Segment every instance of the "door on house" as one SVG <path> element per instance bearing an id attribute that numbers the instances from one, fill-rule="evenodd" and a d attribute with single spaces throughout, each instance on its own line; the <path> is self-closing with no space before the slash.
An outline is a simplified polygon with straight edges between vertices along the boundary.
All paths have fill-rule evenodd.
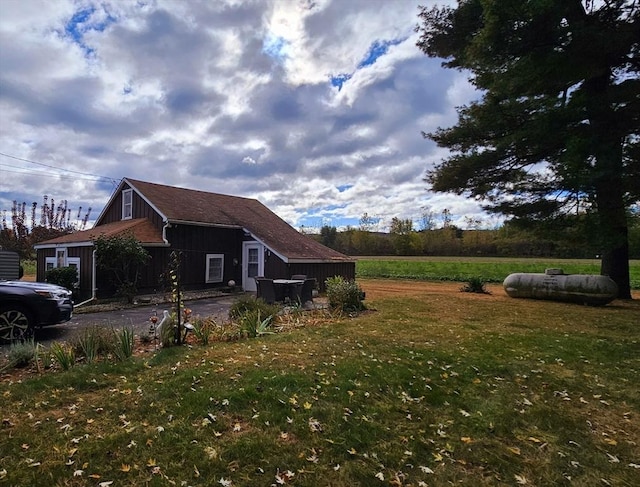
<path id="1" fill-rule="evenodd" d="M 243 290 L 250 292 L 255 292 L 256 288 L 255 277 L 263 275 L 264 271 L 264 254 L 263 247 L 260 243 L 254 242 L 243 242 Z"/>

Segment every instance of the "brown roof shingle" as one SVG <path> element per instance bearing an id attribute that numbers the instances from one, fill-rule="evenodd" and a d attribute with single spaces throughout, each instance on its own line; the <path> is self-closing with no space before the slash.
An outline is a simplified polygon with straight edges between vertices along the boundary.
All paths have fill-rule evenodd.
<path id="1" fill-rule="evenodd" d="M 332 261 L 352 261 L 350 257 L 327 247 L 307 236 L 303 235 L 256 199 L 212 193 L 146 182 L 127 178 L 126 182 L 146 198 L 158 211 L 170 221 L 188 222 L 202 224 L 240 227 L 246 229 L 270 248 L 291 260 Z"/>
<path id="2" fill-rule="evenodd" d="M 146 218 L 137 219 L 114 222 L 98 226 L 92 229 L 76 232 L 58 237 L 41 243 L 40 245 L 56 245 L 76 243 L 90 242 L 102 235 L 106 237 L 125 234 L 129 232 L 139 241 L 144 245 L 164 245 L 165 243 L 159 230 Z"/>

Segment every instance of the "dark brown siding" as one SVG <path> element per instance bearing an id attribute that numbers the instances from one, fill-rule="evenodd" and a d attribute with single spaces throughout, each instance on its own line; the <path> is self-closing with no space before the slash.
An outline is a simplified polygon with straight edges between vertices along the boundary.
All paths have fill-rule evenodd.
<path id="1" fill-rule="evenodd" d="M 265 255 L 264 269 L 264 273 L 265 277 L 272 279 L 278 279 L 289 278 L 290 274 L 288 269 L 288 265 L 283 262 L 280 258 L 273 254 L 269 255 L 268 251 Z"/>
<path id="2" fill-rule="evenodd" d="M 36 256 L 37 264 L 37 268 L 36 281 L 41 282 L 45 282 L 46 265 L 45 267 L 46 257 L 54 257 L 56 249 L 41 249 L 37 251 L 37 258 Z"/>
<path id="3" fill-rule="evenodd" d="M 159 228 L 162 228 L 163 222 L 162 217 L 143 199 L 134 191 L 133 193 L 132 208 L 132 219 L 143 218 L 147 218 Z M 110 207 L 107 209 L 99 223 L 104 224 L 123 220 L 122 219 L 122 191 L 120 191 L 114 198 Z M 128 185 L 124 185 L 123 190 L 130 189 Z"/>
<path id="4" fill-rule="evenodd" d="M 274 279 L 283 278 L 289 278 L 295 274 L 303 274 L 310 278 L 314 278 L 317 280 L 320 292 L 324 292 L 326 279 L 335 276 L 341 276 L 347 279 L 355 279 L 355 263 L 344 262 L 330 263 L 320 263 L 288 264 L 284 263 L 281 259 L 273 255 L 265 257 L 265 277 Z"/>
<path id="5" fill-rule="evenodd" d="M 355 279 L 355 263 L 343 262 L 339 262 L 335 263 L 320 263 L 298 264 L 289 264 L 289 275 L 298 274 L 302 274 L 307 275 L 308 278 L 316 278 L 320 291 L 324 292 L 326 287 L 325 284 L 326 279 L 336 276 L 341 276 L 346 279 Z"/>
<path id="6" fill-rule="evenodd" d="M 74 300 L 81 301 L 91 297 L 92 291 L 93 254 L 93 246 L 86 246 L 84 247 L 67 247 L 67 257 L 73 258 L 80 257 L 80 265 L 79 288 L 74 291 Z M 48 249 L 41 249 L 37 251 L 37 271 L 36 280 L 42 282 L 46 282 L 46 257 L 55 257 L 57 248 L 50 248 Z M 62 245 L 60 248 L 64 248 Z"/>
<path id="7" fill-rule="evenodd" d="M 240 283 L 242 278 L 241 253 L 243 233 L 240 229 L 230 229 L 224 228 L 173 224 L 167 231 L 167 238 L 171 243 L 171 249 L 165 250 L 168 262 L 168 256 L 171 251 L 180 252 L 180 268 L 181 284 L 185 290 L 225 286 L 230 279 Z M 224 274 L 222 283 L 205 283 L 206 254 L 224 254 Z M 165 268 L 157 269 L 153 272 L 158 273 L 165 272 Z M 147 277 L 153 279 L 153 274 Z"/>
<path id="8" fill-rule="evenodd" d="M 85 246 L 87 247 L 69 247 L 67 250 L 67 257 L 80 257 L 80 276 L 79 289 L 77 293 L 77 299 L 82 300 L 88 299 L 91 295 L 92 288 L 93 256 L 93 247 Z"/>

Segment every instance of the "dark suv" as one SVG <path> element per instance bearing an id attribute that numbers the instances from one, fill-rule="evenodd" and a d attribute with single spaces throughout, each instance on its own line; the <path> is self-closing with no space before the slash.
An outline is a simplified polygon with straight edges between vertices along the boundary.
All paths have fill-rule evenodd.
<path id="1" fill-rule="evenodd" d="M 0 341 L 11 341 L 23 339 L 31 335 L 35 327 L 39 327 L 66 322 L 71 319 L 73 311 L 72 292 L 63 287 L 46 283 L 22 281 L 0 281 Z"/>

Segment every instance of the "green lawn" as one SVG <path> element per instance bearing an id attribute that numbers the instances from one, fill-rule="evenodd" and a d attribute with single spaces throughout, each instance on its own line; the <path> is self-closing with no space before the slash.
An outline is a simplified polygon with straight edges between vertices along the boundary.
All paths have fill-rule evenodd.
<path id="1" fill-rule="evenodd" d="M 600 260 L 544 259 L 504 258 L 458 257 L 361 257 L 357 260 L 356 271 L 358 278 L 393 278 L 427 280 L 449 280 L 462 282 L 474 277 L 479 277 L 488 282 L 502 282 L 509 274 L 518 272 L 535 273 L 544 273 L 546 268 L 562 268 L 567 274 L 600 274 Z M 640 260 L 631 260 L 630 265 L 631 285 L 633 289 L 640 289 Z"/>
<path id="2" fill-rule="evenodd" d="M 509 299 L 494 285 L 488 295 L 405 287 L 401 281 L 384 281 L 399 290 L 395 297 L 368 291 L 368 312 L 355 316 L 301 313 L 288 316 L 280 333 L 257 338 L 151 351 L 123 363 L 104 362 L 25 376 L 4 374 L 0 387 L 3 423 L 0 433 L 0 485 L 59 486 L 109 485 L 354 486 L 526 485 L 635 486 L 640 475 L 640 303 L 620 302 L 597 308 L 552 302 Z M 377 281 L 361 280 L 365 292 Z"/>

